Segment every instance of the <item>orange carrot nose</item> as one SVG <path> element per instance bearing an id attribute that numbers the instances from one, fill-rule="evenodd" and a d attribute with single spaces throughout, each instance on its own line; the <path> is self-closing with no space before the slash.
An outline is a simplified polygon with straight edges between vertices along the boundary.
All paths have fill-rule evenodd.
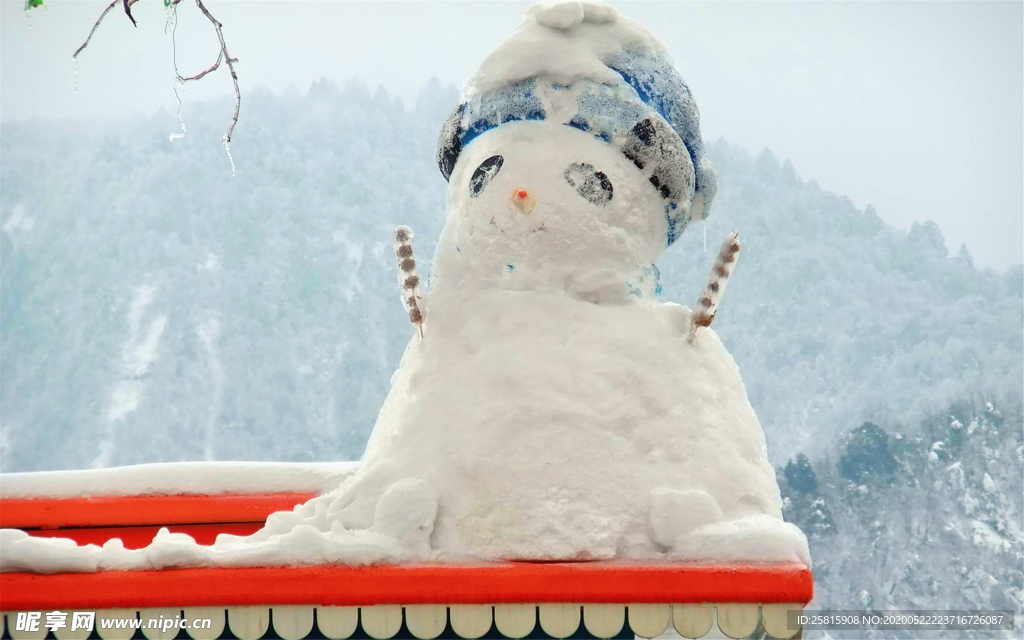
<path id="1" fill-rule="evenodd" d="M 510 209 L 523 214 L 530 214 L 536 205 L 536 200 L 525 188 L 516 188 L 513 191 L 509 200 L 509 205 Z"/>

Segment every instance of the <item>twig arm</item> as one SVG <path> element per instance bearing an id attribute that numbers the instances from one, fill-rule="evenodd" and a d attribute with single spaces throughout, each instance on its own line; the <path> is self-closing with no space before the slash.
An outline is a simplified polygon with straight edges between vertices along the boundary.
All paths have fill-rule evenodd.
<path id="1" fill-rule="evenodd" d="M 393 245 L 398 262 L 400 282 L 403 292 L 403 304 L 409 315 L 410 322 L 415 326 L 422 340 L 423 337 L 423 327 L 424 315 L 419 303 L 421 297 L 419 291 L 420 279 L 416 272 L 416 265 L 411 241 L 413 236 L 411 228 L 405 226 L 399 226 L 395 231 L 393 237 Z"/>
<path id="2" fill-rule="evenodd" d="M 695 338 L 698 328 L 710 326 L 716 315 L 718 306 L 734 267 L 741 247 L 737 232 L 733 232 L 726 237 L 709 275 L 707 284 L 701 294 L 691 315 L 691 325 L 688 341 L 692 343 Z"/>

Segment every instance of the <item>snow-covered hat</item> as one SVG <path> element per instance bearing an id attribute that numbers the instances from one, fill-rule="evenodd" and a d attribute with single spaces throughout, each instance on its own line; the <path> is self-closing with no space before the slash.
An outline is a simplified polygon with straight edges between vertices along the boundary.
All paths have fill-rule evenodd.
<path id="1" fill-rule="evenodd" d="M 445 180 L 449 179 L 462 149 L 482 133 L 507 123 L 526 120 L 558 120 L 619 148 L 665 198 L 669 245 L 691 220 L 706 219 L 717 188 L 717 174 L 705 153 L 699 127 L 699 112 L 688 86 L 675 68 L 663 44 L 640 25 L 624 17 L 608 4 L 587 0 L 532 5 L 519 29 L 486 59 L 467 86 L 466 96 L 445 122 L 438 141 L 437 161 Z"/>

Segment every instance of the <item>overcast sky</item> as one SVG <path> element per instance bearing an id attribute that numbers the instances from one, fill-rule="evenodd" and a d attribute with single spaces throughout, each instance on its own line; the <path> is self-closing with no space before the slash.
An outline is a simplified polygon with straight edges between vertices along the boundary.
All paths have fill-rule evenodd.
<path id="1" fill-rule="evenodd" d="M 666 43 L 699 102 L 705 139 L 725 138 L 758 153 L 768 145 L 780 159 L 790 159 L 801 176 L 852 198 L 859 207 L 872 203 L 883 219 L 902 228 L 929 217 L 939 223 L 953 252 L 966 242 L 977 264 L 1001 269 L 1024 260 L 1024 4 L 1020 2 L 851 2 L 636 2 L 617 2 L 622 12 L 646 25 Z M 207 0 L 208 8 L 223 24 L 230 51 L 238 58 L 244 110 L 235 136 L 245 135 L 244 93 L 258 87 L 306 89 L 317 78 L 361 78 L 373 87 L 380 83 L 411 105 L 417 91 L 431 76 L 459 86 L 517 25 L 526 2 L 387 2 Z M 24 0 L 0 0 L 0 119 L 106 114 L 126 108 L 146 113 L 173 106 L 170 38 L 165 35 L 163 2 L 146 0 L 136 5 L 137 29 L 119 12 L 112 12 L 80 59 L 77 94 L 71 55 L 107 3 L 102 0 L 47 0 L 48 8 L 23 15 Z M 180 4 L 177 36 L 179 68 L 194 73 L 216 57 L 216 37 L 195 6 L 187 0 Z M 188 88 L 186 101 L 230 93 L 230 78 L 221 71 Z"/>

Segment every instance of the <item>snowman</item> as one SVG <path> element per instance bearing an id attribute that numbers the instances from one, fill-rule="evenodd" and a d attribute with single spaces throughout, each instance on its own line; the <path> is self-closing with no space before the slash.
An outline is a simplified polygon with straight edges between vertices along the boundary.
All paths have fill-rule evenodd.
<path id="1" fill-rule="evenodd" d="M 604 3 L 586 1 L 533 5 L 518 30 L 488 58 L 467 85 L 466 96 L 443 125 L 436 160 L 448 186 L 448 217 L 432 263 L 429 290 L 414 274 L 409 230 L 401 229 L 396 238 L 415 333 L 394 376 L 358 472 L 329 498 L 327 517 L 334 532 L 371 530 L 436 559 L 584 560 L 618 558 L 662 558 L 678 560 L 798 561 L 809 565 L 806 541 L 798 529 L 782 521 L 780 496 L 762 432 L 734 362 L 712 330 L 698 327 L 687 307 L 661 302 L 657 259 L 691 223 L 709 215 L 717 186 L 716 174 L 703 149 L 696 102 L 657 38 Z"/>

